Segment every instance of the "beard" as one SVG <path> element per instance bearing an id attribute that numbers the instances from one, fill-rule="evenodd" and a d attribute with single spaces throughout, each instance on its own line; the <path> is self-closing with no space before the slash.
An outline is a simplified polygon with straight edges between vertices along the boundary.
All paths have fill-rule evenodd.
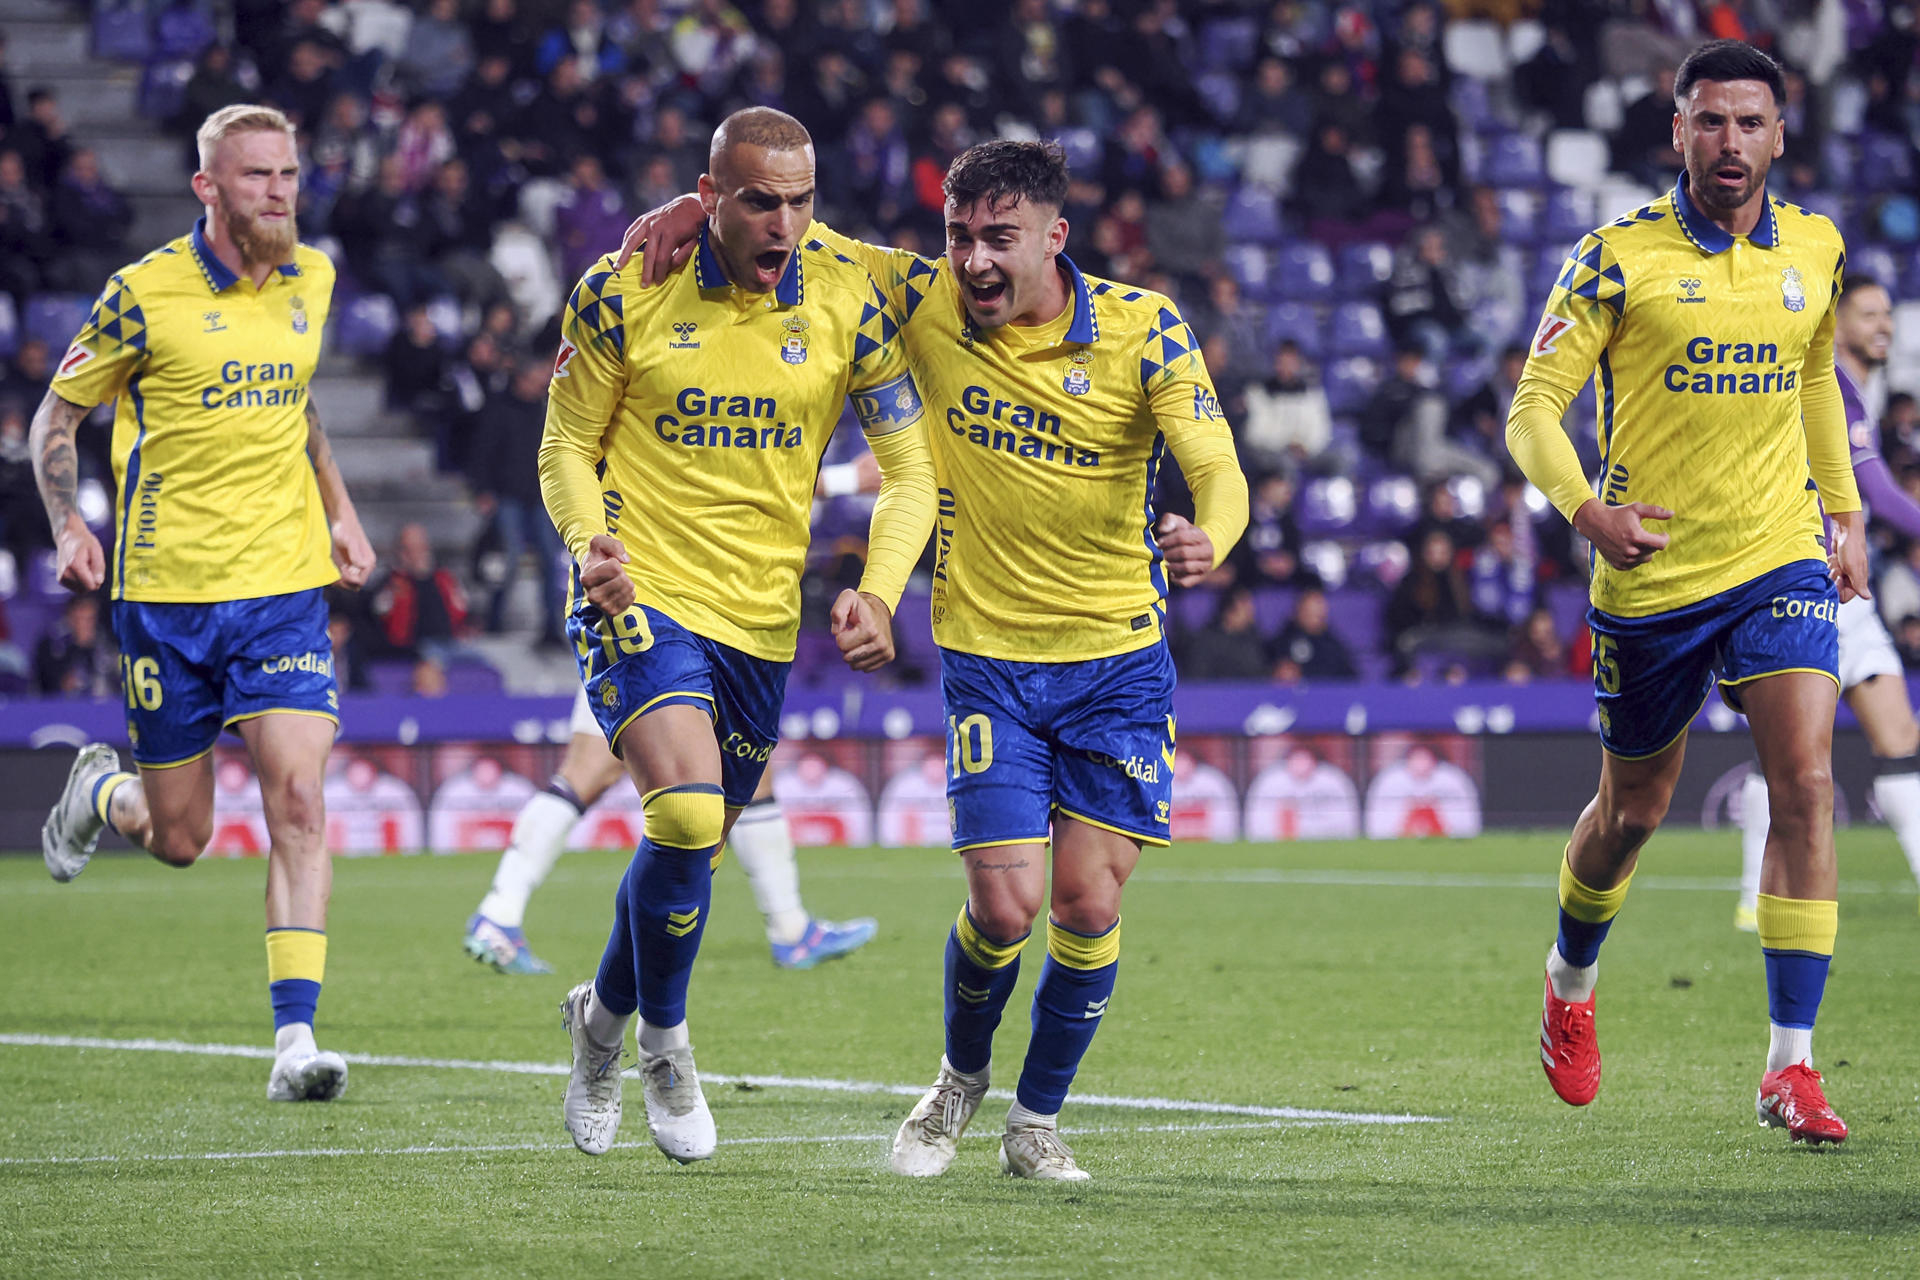
<path id="1" fill-rule="evenodd" d="M 223 208 L 222 215 L 225 228 L 232 242 L 240 251 L 244 262 L 250 265 L 278 265 L 291 261 L 298 234 L 297 219 L 292 213 L 280 224 L 267 224 L 256 217 Z"/>
<path id="2" fill-rule="evenodd" d="M 1690 174 L 1689 193 L 1699 205 L 1720 213 L 1729 213 L 1744 206 L 1764 185 L 1770 169 L 1770 159 L 1763 159 L 1757 169 L 1741 165 L 1747 172 L 1746 179 L 1736 191 L 1726 192 L 1714 180 L 1716 170 L 1726 165 L 1726 158 L 1716 158 L 1712 163 L 1704 166 L 1701 172 Z"/>

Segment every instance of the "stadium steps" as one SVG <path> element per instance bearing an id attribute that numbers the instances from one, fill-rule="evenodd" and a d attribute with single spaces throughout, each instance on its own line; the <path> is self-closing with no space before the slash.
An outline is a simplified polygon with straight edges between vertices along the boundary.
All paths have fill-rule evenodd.
<path id="1" fill-rule="evenodd" d="M 79 72 L 92 66 L 90 26 L 84 19 L 74 18 L 66 7 L 9 2 L 0 6 L 0 21 L 7 34 L 7 67 L 12 79 L 23 90 L 39 83 L 42 78 Z M 18 15 L 20 9 L 39 10 L 34 16 Z M 24 97 L 16 109 L 25 111 Z"/>
<path id="2" fill-rule="evenodd" d="M 73 127 L 74 137 L 97 152 L 104 173 L 112 184 L 127 196 L 144 195 L 177 196 L 190 193 L 188 182 L 190 175 L 180 143 L 159 133 L 151 124 L 124 119 L 108 124 Z"/>
<path id="3" fill-rule="evenodd" d="M 53 73 L 33 75 L 27 85 L 16 84 L 16 92 L 24 88 L 47 87 L 54 91 L 62 113 L 71 128 L 83 132 L 94 126 L 120 126 L 138 118 L 138 95 L 140 74 L 137 68 L 102 62 L 93 63 L 62 67 Z M 16 110 L 25 112 L 25 101 L 16 104 Z M 9 45 L 9 64 L 13 61 Z"/>
<path id="4" fill-rule="evenodd" d="M 203 211 L 203 207 L 186 189 L 183 181 L 176 192 L 165 194 L 128 193 L 128 200 L 134 210 L 134 222 L 128 237 L 131 258 L 136 258 L 152 247 L 156 247 L 188 233 Z"/>

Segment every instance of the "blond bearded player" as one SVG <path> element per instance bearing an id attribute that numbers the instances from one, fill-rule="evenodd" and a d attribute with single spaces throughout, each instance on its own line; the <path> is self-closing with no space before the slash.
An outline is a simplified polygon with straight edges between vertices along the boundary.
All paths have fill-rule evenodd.
<path id="1" fill-rule="evenodd" d="M 577 1147 L 593 1155 L 610 1148 L 621 1118 L 619 1061 L 629 1019 L 640 1014 L 637 1037 L 649 1127 L 660 1150 L 682 1163 L 712 1156 L 716 1126 L 699 1087 L 687 1026 L 687 987 L 709 911 L 711 861 L 756 790 L 773 748 L 800 617 L 799 576 L 806 554 L 814 483 L 829 435 L 849 394 L 881 472 L 861 590 L 843 592 L 831 614 L 842 657 L 856 670 L 873 671 L 893 658 L 891 614 L 933 527 L 934 475 L 922 412 L 893 310 L 864 267 L 816 242 L 802 242 L 814 200 L 814 149 L 805 128 L 783 112 L 753 107 L 728 117 L 715 132 L 700 193 L 704 217 L 696 258 L 652 291 L 605 258 L 585 275 L 567 304 L 539 463 L 545 504 L 578 563 L 568 622 L 592 712 L 641 793 L 646 831 L 615 897 L 615 922 L 596 978 L 573 989 L 563 1009 L 574 1052 L 563 1115 Z"/>
<path id="2" fill-rule="evenodd" d="M 266 899 L 268 972 L 277 1051 L 267 1087 L 271 1100 L 328 1100 L 344 1090 L 348 1067 L 338 1054 L 316 1050 L 312 1026 L 324 972 L 331 865 L 324 843 L 323 774 L 338 722 L 323 586 L 363 584 L 375 560 L 308 394 L 335 281 L 329 259 L 297 241 L 298 162 L 292 123 L 273 108 L 236 104 L 211 115 L 197 133 L 200 167 L 191 184 L 207 213 L 193 230 L 112 277 L 60 366 L 31 428 L 36 474 L 56 539 L 61 582 L 81 592 L 109 581 L 137 775 L 121 771 L 117 753 L 104 743 L 84 746 L 42 834 L 45 863 L 58 882 L 78 876 L 108 825 L 170 866 L 191 866 L 214 828 L 212 746 L 224 728 L 239 733 L 259 775 L 271 841 Z M 112 562 L 76 512 L 74 430 L 94 405 L 116 399 L 112 454 L 120 494 Z"/>

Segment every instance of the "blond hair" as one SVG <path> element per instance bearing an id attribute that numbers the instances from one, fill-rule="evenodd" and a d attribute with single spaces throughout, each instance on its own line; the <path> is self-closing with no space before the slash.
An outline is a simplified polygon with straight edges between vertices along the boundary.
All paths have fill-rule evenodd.
<path id="1" fill-rule="evenodd" d="M 271 106 L 242 103 L 224 107 L 210 115 L 198 129 L 196 136 L 199 163 L 202 171 L 210 171 L 218 144 L 225 138 L 241 133 L 261 131 L 280 131 L 292 141 L 295 137 L 295 126 L 283 112 Z"/>

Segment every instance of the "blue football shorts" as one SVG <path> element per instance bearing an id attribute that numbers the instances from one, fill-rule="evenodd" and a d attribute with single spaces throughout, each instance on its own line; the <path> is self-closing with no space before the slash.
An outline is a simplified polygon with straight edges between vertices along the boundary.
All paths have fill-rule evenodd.
<path id="1" fill-rule="evenodd" d="M 619 734 L 635 719 L 649 711 L 677 704 L 696 705 L 710 714 L 720 749 L 725 805 L 742 809 L 751 801 L 779 737 L 779 719 L 791 663 L 758 658 L 690 631 L 658 609 L 637 603 L 622 614 L 611 618 L 579 594 L 566 622 L 593 717 L 617 754 Z"/>
<path id="2" fill-rule="evenodd" d="M 1658 755 L 1678 739 L 1702 707 L 1717 673 L 1725 702 L 1740 711 L 1740 686 L 1765 676 L 1795 671 L 1819 672 L 1838 682 L 1838 594 L 1823 561 L 1797 561 L 1685 608 L 1643 617 L 1621 617 L 1590 608 L 1588 618 L 1593 638 L 1593 676 L 1603 748 L 1626 760 Z"/>
<path id="3" fill-rule="evenodd" d="M 990 845 L 1047 841 L 1054 812 L 1155 845 L 1169 844 L 1175 729 L 1172 701 L 1176 675 L 1164 638 L 1147 647 L 1107 658 L 1053 663 L 999 660 L 942 649 L 941 662 L 948 756 L 948 787 L 955 852 Z"/>
<path id="4" fill-rule="evenodd" d="M 164 768 L 188 763 L 210 752 L 222 729 L 263 714 L 279 712 L 313 715 L 338 723 L 338 698 L 323 590 L 313 590 L 227 602 L 199 603 L 112 602 L 111 625 L 121 652 L 121 671 L 128 713 L 128 730 L 134 761 L 145 768 Z"/>

